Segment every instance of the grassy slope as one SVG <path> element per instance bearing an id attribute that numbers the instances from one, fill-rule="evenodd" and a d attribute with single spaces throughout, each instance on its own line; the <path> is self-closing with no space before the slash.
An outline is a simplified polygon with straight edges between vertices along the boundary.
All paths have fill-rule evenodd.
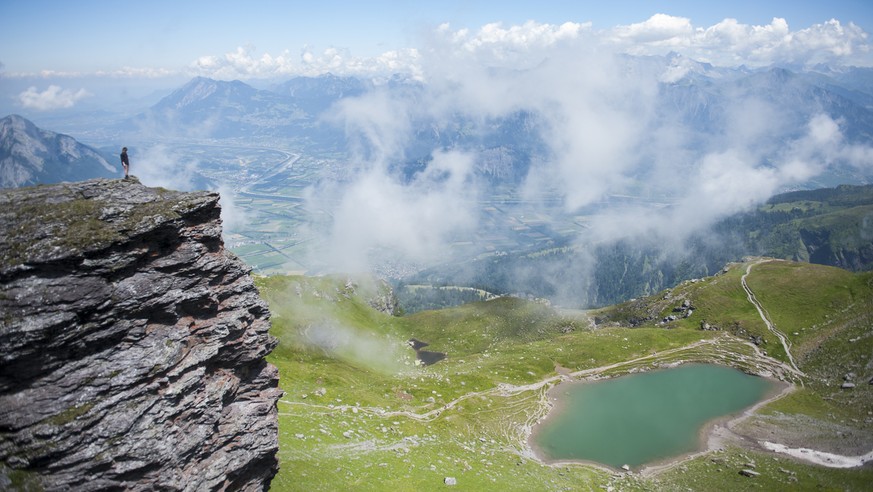
<path id="1" fill-rule="evenodd" d="M 853 274 L 837 268 L 783 261 L 770 261 L 755 265 L 747 281 L 775 325 L 791 342 L 791 349 L 800 367 L 808 376 L 795 392 L 760 409 L 757 416 L 739 426 L 740 431 L 757 430 L 759 435 L 773 433 L 773 440 L 795 447 L 810 447 L 849 455 L 869 452 L 870 437 L 873 433 L 873 389 L 867 382 L 873 375 L 873 279 L 871 273 Z M 657 482 L 665 488 L 730 489 L 749 486 L 749 479 L 732 472 L 732 468 L 719 463 L 724 460 L 735 468 L 743 462 L 754 461 L 765 479 L 755 481 L 755 486 L 764 490 L 868 490 L 873 480 L 873 470 L 869 467 L 851 470 L 839 470 L 798 463 L 783 456 L 752 451 L 728 450 L 722 458 L 709 456 L 692 460 L 658 478 Z M 689 295 L 696 295 L 695 304 L 707 304 L 716 299 L 725 299 L 728 291 L 736 300 L 746 295 L 724 286 L 734 285 L 746 268 L 746 264 L 733 266 L 728 273 L 709 282 L 685 287 Z M 773 350 L 778 341 L 762 328 L 755 328 L 758 322 L 745 326 L 750 334 L 762 334 L 768 341 L 766 348 L 774 356 L 784 360 L 784 350 Z M 857 387 L 853 390 L 841 390 L 842 376 L 855 371 Z M 724 323 L 737 314 L 728 308 L 720 313 L 731 313 L 729 318 L 708 313 L 714 323 Z M 722 282 L 732 275 L 738 278 L 736 282 Z"/>
<path id="2" fill-rule="evenodd" d="M 783 415 L 801 415 L 809 419 L 810 426 L 833 429 L 828 439 L 819 436 L 818 441 L 834 439 L 844 441 L 851 440 L 855 434 L 873 435 L 873 387 L 867 382 L 873 379 L 873 273 L 854 275 L 838 269 L 785 262 L 773 262 L 761 265 L 758 275 L 748 281 L 751 287 L 760 290 L 760 301 L 769 308 L 771 318 L 778 328 L 790 339 L 800 367 L 809 375 L 803 389 L 768 407 L 763 413 L 777 419 Z M 855 372 L 853 381 L 857 386 L 852 390 L 840 389 L 844 376 Z M 835 436 L 838 431 L 844 436 Z"/>
<path id="3" fill-rule="evenodd" d="M 736 473 L 746 458 L 755 460 L 762 475 L 753 483 L 768 489 L 830 487 L 854 489 L 873 480 L 871 470 L 832 470 L 798 463 L 783 457 L 730 448 L 717 455 L 693 459 L 654 478 L 620 477 L 585 465 L 546 467 L 529 458 L 522 440 L 525 427 L 540 417 L 545 388 L 501 394 L 497 386 L 535 383 L 556 374 L 556 364 L 573 371 L 596 368 L 686 346 L 703 339 L 716 342 L 622 365 L 604 373 L 611 374 L 681 360 L 712 360 L 744 367 L 753 351 L 741 338 L 759 334 L 768 340 L 764 348 L 777 358 L 785 357 L 739 286 L 745 264 L 732 266 L 725 274 L 698 282 L 687 282 L 662 294 L 594 313 L 614 324 L 644 314 L 655 319 L 635 329 L 616 326 L 590 329 L 588 318 L 560 313 L 543 305 L 514 299 L 501 299 L 399 318 L 378 313 L 367 305 L 368 288 L 338 279 L 271 277 L 256 280 L 272 309 L 274 333 L 282 342 L 269 359 L 279 367 L 285 396 L 280 403 L 280 472 L 272 484 L 273 490 L 442 490 L 444 477 L 455 477 L 461 490 L 598 490 L 612 483 L 626 489 L 734 489 L 751 483 Z M 801 368 L 810 375 L 803 389 L 762 409 L 763 417 L 806 416 L 868 432 L 871 386 L 860 383 L 854 392 L 841 392 L 832 385 L 850 369 L 869 379 L 873 338 L 869 315 L 873 289 L 870 275 L 854 275 L 835 269 L 775 261 L 754 266 L 748 282 L 779 329 L 790 334 Z M 404 343 L 410 337 L 431 343 L 426 349 L 446 352 L 449 358 L 429 367 L 414 366 L 414 354 Z M 661 327 L 654 324 L 685 299 L 689 299 L 696 310 L 692 316 Z M 338 338 L 325 341 L 311 335 L 319 331 L 338 331 Z M 702 319 L 723 329 L 719 332 L 698 330 Z M 342 340 L 351 337 L 353 349 Z"/>

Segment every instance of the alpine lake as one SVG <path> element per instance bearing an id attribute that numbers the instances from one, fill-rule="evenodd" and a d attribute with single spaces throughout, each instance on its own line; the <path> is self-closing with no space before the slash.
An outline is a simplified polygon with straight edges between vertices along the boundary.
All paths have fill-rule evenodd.
<path id="1" fill-rule="evenodd" d="M 714 421 L 736 414 L 754 405 L 778 389 L 779 384 L 766 378 L 749 375 L 733 368 L 709 364 L 688 364 L 672 368 L 633 374 L 601 381 L 563 383 L 552 389 L 550 396 L 557 401 L 549 415 L 533 432 L 531 444 L 543 460 L 549 462 L 583 461 L 593 462 L 617 468 L 625 466 L 636 468 L 698 451 L 703 448 L 704 432 Z"/>

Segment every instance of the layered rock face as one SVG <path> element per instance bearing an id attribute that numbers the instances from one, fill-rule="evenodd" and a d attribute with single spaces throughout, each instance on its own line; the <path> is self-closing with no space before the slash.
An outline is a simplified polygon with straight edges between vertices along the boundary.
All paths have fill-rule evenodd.
<path id="1" fill-rule="evenodd" d="M 223 248 L 217 193 L 183 193 L 145 187 L 136 180 L 99 180 L 0 191 L 0 489 L 98 490 L 264 490 L 277 471 L 278 429 L 277 425 L 278 371 L 263 358 L 277 345 L 269 333 L 269 312 L 241 261 Z"/>

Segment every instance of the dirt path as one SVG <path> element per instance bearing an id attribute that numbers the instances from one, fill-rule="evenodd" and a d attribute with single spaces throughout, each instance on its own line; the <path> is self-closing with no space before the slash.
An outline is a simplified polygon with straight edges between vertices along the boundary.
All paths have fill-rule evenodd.
<path id="1" fill-rule="evenodd" d="M 760 303 L 747 283 L 746 278 L 750 275 L 752 267 L 768 260 L 757 260 L 747 266 L 746 272 L 741 278 L 741 284 L 747 295 L 748 300 L 754 305 L 769 331 L 775 335 L 780 341 L 792 367 L 797 374 L 805 375 L 797 366 L 790 350 L 791 343 L 775 326 L 770 319 L 768 314 Z"/>
<path id="2" fill-rule="evenodd" d="M 608 371 L 649 361 L 656 361 L 665 357 L 707 345 L 715 347 L 717 353 L 722 337 L 701 340 L 684 346 L 665 350 L 625 361 L 573 372 L 565 368 L 556 366 L 557 374 L 529 384 L 519 385 L 499 383 L 496 387 L 464 394 L 436 408 L 419 407 L 419 409 L 389 411 L 379 407 L 362 407 L 354 405 L 338 405 L 280 400 L 282 404 L 318 409 L 328 412 L 347 412 L 360 413 L 383 417 L 403 417 L 422 422 L 432 421 L 440 417 L 443 412 L 454 408 L 466 400 L 487 395 L 505 397 L 533 391 L 542 391 L 538 398 L 537 407 L 513 434 L 517 445 L 515 451 L 530 459 L 539 459 L 527 442 L 533 428 L 552 406 L 547 393 L 548 388 L 561 382 L 577 380 L 598 376 Z M 760 303 L 746 281 L 753 267 L 768 260 L 760 259 L 749 264 L 740 282 L 749 300 L 755 307 L 770 332 L 780 340 L 791 365 L 767 356 L 754 344 L 743 341 L 753 352 L 751 359 L 741 356 L 746 363 L 757 361 L 759 370 L 773 375 L 790 374 L 802 383 L 802 378 L 807 376 L 798 368 L 790 350 L 791 343 L 772 323 L 766 310 Z M 840 468 L 854 468 L 873 461 L 873 451 L 862 456 L 847 456 L 804 448 L 790 448 L 784 445 L 767 441 L 757 441 L 758 445 L 775 453 L 779 453 L 827 467 Z M 649 466 L 642 472 L 644 476 L 652 476 L 674 467 L 690 458 L 704 454 L 722 445 L 724 439 L 745 439 L 734 434 L 729 425 L 717 425 L 711 433 L 707 449 L 672 460 L 665 464 Z M 732 424 L 751 415 L 760 407 L 791 392 L 794 387 L 790 382 L 781 393 L 758 404 L 744 412 L 742 416 L 727 423 Z M 279 412 L 279 415 L 291 415 L 286 412 Z M 551 466 L 564 466 L 560 463 Z"/>
<path id="3" fill-rule="evenodd" d="M 525 422 L 519 425 L 510 438 L 516 443 L 515 452 L 529 459 L 540 460 L 528 442 L 534 426 L 549 412 L 552 406 L 547 393 L 548 388 L 563 381 L 581 380 L 587 377 L 594 377 L 611 370 L 648 361 L 654 361 L 679 353 L 708 345 L 718 348 L 722 340 L 720 336 L 712 339 L 705 339 L 683 346 L 665 350 L 629 360 L 573 372 L 567 370 L 533 383 L 518 385 L 503 383 L 489 389 L 467 393 L 441 406 L 427 410 L 399 410 L 389 411 L 379 407 L 362 407 L 354 405 L 338 405 L 280 400 L 283 404 L 321 410 L 325 412 L 350 412 L 387 418 L 392 417 L 402 417 L 422 422 L 430 422 L 440 417 L 442 413 L 469 399 L 487 395 L 505 397 L 513 396 L 524 392 L 541 391 L 536 409 L 529 414 Z M 749 417 L 761 406 L 784 396 L 793 390 L 794 386 L 789 383 L 782 392 L 744 411 L 743 415 L 710 429 L 708 443 L 705 450 L 670 459 L 667 463 L 647 466 L 641 472 L 643 476 L 653 476 L 675 467 L 693 457 L 702 455 L 722 446 L 724 439 L 743 440 L 731 430 L 732 424 Z M 861 466 L 873 460 L 873 452 L 860 456 L 845 456 L 803 448 L 793 449 L 783 445 L 759 440 L 758 445 L 773 452 L 785 454 L 828 467 L 845 468 Z M 795 366 L 787 364 L 764 355 L 754 344 L 743 342 L 753 350 L 753 359 L 765 364 L 764 370 L 777 374 L 781 371 L 796 376 L 804 376 Z M 767 321 L 763 309 L 757 304 L 763 320 Z M 367 449 L 372 443 L 352 445 Z M 747 289 L 751 302 L 756 303 L 753 293 Z M 559 467 L 568 463 L 561 462 L 549 465 Z M 279 412 L 279 415 L 291 415 L 286 412 Z"/>
<path id="4" fill-rule="evenodd" d="M 530 391 L 536 391 L 563 381 L 578 380 L 586 377 L 595 376 L 607 371 L 652 360 L 657 360 L 670 355 L 694 349 L 706 345 L 718 346 L 721 340 L 716 338 L 702 340 L 686 345 L 653 353 L 633 359 L 588 369 L 551 376 L 536 382 L 523 385 L 515 385 L 508 383 L 500 383 L 495 387 L 479 391 L 467 393 L 439 407 L 423 412 L 417 412 L 413 410 L 399 410 L 389 411 L 379 407 L 363 407 L 351 405 L 325 405 L 306 402 L 298 402 L 281 399 L 280 402 L 289 405 L 321 409 L 328 412 L 341 412 L 350 411 L 386 417 L 404 417 L 419 421 L 431 421 L 439 417 L 444 411 L 452 409 L 465 400 L 486 395 L 492 395 L 507 397 Z M 756 350 L 756 356 L 789 372 L 795 371 L 782 363 L 766 357 Z M 543 398 L 543 404 L 548 405 L 547 401 Z"/>

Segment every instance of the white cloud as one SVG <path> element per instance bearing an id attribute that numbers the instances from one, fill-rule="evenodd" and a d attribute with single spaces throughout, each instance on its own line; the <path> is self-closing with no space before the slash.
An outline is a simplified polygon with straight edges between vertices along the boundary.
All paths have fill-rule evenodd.
<path id="1" fill-rule="evenodd" d="M 416 109 L 406 101 L 392 96 L 386 91 L 377 90 L 357 98 L 348 98 L 341 101 L 325 117 L 332 122 L 344 127 L 357 160 L 374 162 L 381 166 L 400 157 L 403 151 L 403 147 L 410 135 L 411 130 L 411 120 Z"/>
<path id="2" fill-rule="evenodd" d="M 205 54 L 181 69 L 125 67 L 117 70 L 101 71 L 99 75 L 118 77 L 164 77 L 182 74 L 199 75 L 220 79 L 270 78 L 303 75 L 311 76 L 331 72 L 338 75 L 387 76 L 397 73 L 420 75 L 424 59 L 434 55 L 433 49 L 463 51 L 481 60 L 488 59 L 492 65 L 519 69 L 531 67 L 543 61 L 544 51 L 562 46 L 582 50 L 597 47 L 613 52 L 641 55 L 661 55 L 674 51 L 692 59 L 711 63 L 718 66 L 763 66 L 788 63 L 806 65 L 825 63 L 840 65 L 873 66 L 873 54 L 868 33 L 856 25 L 833 19 L 793 31 L 785 20 L 777 17 L 765 25 L 742 24 L 735 19 L 727 18 L 711 26 L 696 26 L 687 18 L 658 13 L 641 22 L 595 30 L 591 23 L 566 22 L 561 24 L 542 23 L 531 20 L 519 25 L 487 24 L 477 29 L 454 29 L 448 24 L 441 24 L 430 31 L 420 33 L 419 46 L 393 49 L 372 57 L 357 56 L 348 48 L 333 46 L 319 50 L 307 45 L 295 56 L 287 49 L 277 54 L 269 53 L 258 54 L 254 46 L 246 45 L 224 54 Z M 81 76 L 85 74 L 44 71 L 38 75 L 60 77 Z M 33 73 L 5 73 L 9 77 L 31 77 Z"/>
<path id="3" fill-rule="evenodd" d="M 873 64 L 868 36 L 862 29 L 851 23 L 844 25 L 835 19 L 793 32 L 783 18 L 775 18 L 767 25 L 740 24 L 737 20 L 729 18 L 709 27 L 693 27 L 687 19 L 658 14 L 643 23 L 621 26 L 602 34 L 624 52 L 641 55 L 648 54 L 665 54 L 669 51 L 676 51 L 690 58 L 720 66 L 763 66 L 786 63 L 808 65 L 823 63 L 869 66 Z"/>
<path id="4" fill-rule="evenodd" d="M 221 217 L 223 226 L 223 234 L 228 234 L 228 232 L 236 230 L 248 224 L 250 218 L 245 209 L 241 207 L 236 203 L 234 191 L 228 186 L 221 184 L 214 191 L 218 192 L 220 196 Z"/>
<path id="5" fill-rule="evenodd" d="M 130 166 L 130 174 L 138 177 L 143 184 L 153 187 L 161 187 L 178 190 L 188 191 L 195 189 L 196 171 L 199 163 L 192 160 L 183 160 L 164 145 L 157 145 L 140 149 L 133 149 L 129 150 Z"/>
<path id="6" fill-rule="evenodd" d="M 678 189 L 676 201 L 666 208 L 629 208 L 609 210 L 592 221 L 592 236 L 604 241 L 638 237 L 659 238 L 679 247 L 689 234 L 704 228 L 725 216 L 750 209 L 775 194 L 803 183 L 821 174 L 827 167 L 837 163 L 846 163 L 868 172 L 873 169 L 873 146 L 846 143 L 838 122 L 823 114 L 816 114 L 809 119 L 804 134 L 784 142 L 780 137 L 778 146 L 768 147 L 757 145 L 754 141 L 781 134 L 770 131 L 766 124 L 747 129 L 744 134 L 753 142 L 741 138 L 720 140 L 715 144 L 723 147 L 694 157 L 691 167 L 684 168 L 675 160 L 657 169 L 655 180 L 648 183 L 649 189 L 674 187 Z M 740 126 L 745 119 L 736 114 L 730 125 Z M 669 148 L 665 147 L 668 156 L 675 156 Z"/>
<path id="7" fill-rule="evenodd" d="M 135 79 L 156 79 L 175 76 L 178 72 L 164 68 L 149 68 L 123 67 L 121 69 L 105 72 L 97 72 L 96 76 L 105 76 L 114 78 Z"/>
<path id="8" fill-rule="evenodd" d="M 680 40 L 693 34 L 694 29 L 689 19 L 659 13 L 654 15 L 646 21 L 625 26 L 618 26 L 610 33 L 622 42 L 662 44 L 681 44 Z"/>
<path id="9" fill-rule="evenodd" d="M 467 51 L 474 52 L 485 50 L 490 51 L 498 58 L 507 58 L 517 53 L 539 49 L 555 45 L 564 41 L 577 39 L 582 33 L 590 28 L 590 24 L 581 24 L 569 22 L 559 25 L 543 24 L 532 21 L 528 21 L 522 25 L 512 26 L 504 28 L 502 23 L 487 24 L 472 34 L 466 29 L 452 33 L 448 24 L 444 24 L 439 27 L 438 31 L 449 36 L 453 43 Z"/>
<path id="10" fill-rule="evenodd" d="M 837 122 L 824 115 L 813 116 L 798 137 L 795 112 L 752 91 L 727 94 L 710 129 L 702 130 L 659 108 L 659 82 L 694 68 L 683 56 L 667 67 L 622 58 L 624 44 L 633 37 L 636 45 L 668 50 L 704 38 L 713 53 L 718 46 L 765 56 L 766 45 L 783 54 L 797 44 L 784 21 L 777 19 L 767 26 L 743 26 L 729 19 L 708 30 L 694 29 L 687 20 L 656 16 L 604 41 L 586 26 L 553 26 L 531 23 L 509 28 L 491 24 L 478 31 L 439 28 L 422 48 L 419 69 L 426 88 L 414 97 L 383 92 L 343 101 L 333 113 L 356 145 L 356 164 L 367 171 L 350 177 L 346 184 L 329 194 L 336 205 L 324 205 L 334 217 L 328 251 L 341 260 L 363 265 L 362 251 L 394 245 L 406 255 L 422 259 L 445 248 L 433 248 L 474 225 L 476 218 L 464 213 L 463 196 L 483 193 L 472 180 L 462 187 L 439 184 L 439 163 L 447 149 L 433 149 L 434 161 L 410 183 L 388 172 L 392 165 L 406 162 L 405 153 L 416 125 L 427 121 L 433 132 L 453 131 L 449 122 L 465 119 L 469 135 L 487 131 L 489 122 L 523 111 L 533 115 L 531 136 L 544 142 L 546 155 L 533 162 L 523 186 L 525 198 L 534 202 L 546 196 L 559 196 L 565 210 L 572 213 L 612 196 L 663 197 L 671 206 L 615 208 L 591 220 L 590 241 L 646 236 L 675 242 L 725 216 L 749 208 L 780 191 L 812 179 L 834 162 L 847 162 L 859 167 L 871 166 L 871 148 L 846 144 Z M 465 149 L 464 162 L 478 162 L 477 149 Z M 832 33 L 835 23 L 821 27 Z"/>
<path id="11" fill-rule="evenodd" d="M 330 264 L 340 271 L 351 272 L 365 271 L 371 267 L 370 258 L 374 251 L 389 250 L 393 256 L 409 261 L 421 261 L 445 256 L 448 243 L 459 234 L 471 230 L 477 224 L 476 209 L 477 189 L 471 181 L 473 164 L 472 156 L 458 152 L 435 152 L 432 161 L 425 170 L 407 182 L 378 164 L 369 163 L 354 180 L 344 183 L 332 183 L 312 192 L 309 201 L 312 209 L 328 209 L 332 217 L 326 249 L 318 252 L 328 259 Z"/>
<path id="12" fill-rule="evenodd" d="M 80 89 L 75 91 L 70 89 L 63 89 L 59 86 L 55 85 L 50 85 L 46 90 L 41 92 L 35 87 L 30 87 L 26 90 L 18 95 L 19 102 L 26 108 L 40 110 L 42 111 L 60 109 L 73 107 L 77 102 L 92 95 L 84 89 Z"/>
<path id="13" fill-rule="evenodd" d="M 194 75 L 200 75 L 218 79 L 235 79 L 301 76 L 315 76 L 329 72 L 339 75 L 353 75 L 375 77 L 400 73 L 415 73 L 418 56 L 418 50 L 412 49 L 387 51 L 376 57 L 362 58 L 353 56 L 349 49 L 330 47 L 319 53 L 307 46 L 303 48 L 299 56 L 295 58 L 287 50 L 276 56 L 266 53 L 259 56 L 253 46 L 244 46 L 222 56 L 209 55 L 198 58 L 187 69 Z"/>
<path id="14" fill-rule="evenodd" d="M 287 49 L 279 53 L 257 53 L 255 46 L 245 45 L 223 55 L 205 54 L 182 69 L 130 67 L 96 73 L 101 76 L 151 78 L 169 77 L 183 73 L 227 80 L 234 79 L 286 77 L 301 75 L 312 76 L 327 73 L 379 77 L 402 73 L 421 78 L 422 66 L 438 49 L 464 52 L 479 60 L 487 60 L 491 65 L 520 69 L 532 67 L 543 61 L 547 51 L 561 47 L 578 50 L 597 48 L 614 52 L 641 55 L 665 54 L 674 51 L 692 59 L 711 63 L 718 66 L 764 66 L 780 63 L 806 64 L 829 63 L 840 65 L 873 66 L 873 53 L 868 34 L 851 22 L 845 24 L 833 19 L 798 30 L 792 30 L 783 18 L 775 18 L 767 25 L 742 24 L 735 19 L 725 19 L 711 26 L 694 26 L 688 18 L 659 13 L 641 22 L 598 30 L 589 23 L 568 22 L 557 24 L 528 21 L 520 25 L 487 24 L 477 29 L 454 29 L 448 24 L 442 24 L 430 31 L 421 33 L 419 46 L 393 49 L 372 57 L 357 57 L 350 48 L 332 46 L 319 50 L 307 45 L 295 56 Z M 7 73 L 7 77 L 73 77 L 85 75 L 80 73 L 43 71 L 39 74 Z"/>
<path id="15" fill-rule="evenodd" d="M 836 163 L 847 163 L 859 169 L 868 171 L 873 169 L 873 147 L 862 144 L 851 144 L 846 142 L 839 122 L 824 114 L 818 114 L 809 120 L 806 133 L 803 138 L 798 139 L 789 146 L 784 159 L 791 167 L 786 167 L 785 171 L 791 171 L 792 176 L 796 174 L 800 176 L 798 180 L 806 179 L 817 174 L 826 166 Z"/>

